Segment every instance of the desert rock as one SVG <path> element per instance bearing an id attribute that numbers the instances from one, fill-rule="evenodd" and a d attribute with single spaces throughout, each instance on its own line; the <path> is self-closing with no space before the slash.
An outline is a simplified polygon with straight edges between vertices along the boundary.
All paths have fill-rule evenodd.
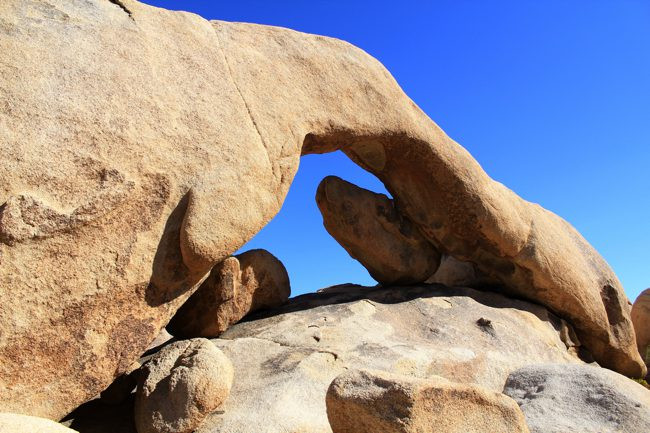
<path id="1" fill-rule="evenodd" d="M 176 342 L 165 347 L 150 360 L 143 368 L 136 395 L 135 410 L 135 422 L 138 433 L 191 433 L 199 426 L 206 416 L 212 412 L 224 402 L 229 394 L 233 378 L 233 368 L 229 359 L 207 339 L 194 339 Z"/>
<path id="2" fill-rule="evenodd" d="M 489 432 L 512 433 L 528 433 L 523 414 L 515 402 L 510 398 L 500 393 L 487 390 L 477 386 L 456 384 L 441 378 L 418 379 L 381 372 L 350 370 L 337 377 L 330 386 L 327 393 L 327 413 L 333 433 L 480 433 Z"/>
<path id="3" fill-rule="evenodd" d="M 509 377 L 503 392 L 510 396 L 520 405 L 532 433 L 562 433 L 571 432 L 594 433 L 637 432 L 650 432 L 650 391 L 626 377 L 606 369 L 586 365 L 547 364 L 526 366 L 512 373 Z"/>
<path id="4" fill-rule="evenodd" d="M 646 289 L 638 296 L 633 305 L 631 315 L 636 335 L 637 346 L 640 354 L 647 364 L 650 365 L 650 289 Z"/>
<path id="5" fill-rule="evenodd" d="M 356 286 L 341 287 L 337 290 L 291 298 L 285 306 L 254 319 L 234 325 L 218 338 L 212 340 L 237 367 L 230 396 L 218 412 L 208 417 L 196 433 L 239 432 L 276 433 L 280 431 L 291 433 L 331 433 L 327 417 L 324 397 L 332 380 L 347 369 L 371 369 L 422 378 L 437 375 L 458 383 L 478 385 L 495 392 L 501 392 L 510 372 L 541 359 L 547 362 L 573 364 L 582 362 L 570 354 L 562 338 L 562 321 L 539 305 L 509 299 L 501 295 L 464 288 L 449 288 L 437 285 L 419 286 L 367 288 Z"/>
<path id="6" fill-rule="evenodd" d="M 60 424 L 47 419 L 24 415 L 9 413 L 0 413 L 0 433 L 77 433 L 76 431 L 68 428 Z"/>
<path id="7" fill-rule="evenodd" d="M 349 254 L 363 265 L 374 279 L 383 284 L 408 284 L 425 282 L 436 271 L 440 262 L 440 254 L 419 232 L 418 228 L 396 210 L 392 200 L 382 194 L 377 194 L 359 187 L 334 176 L 329 176 L 322 180 L 318 188 L 316 200 L 322 215 L 325 228 L 346 250 Z"/>
<path id="8" fill-rule="evenodd" d="M 168 325 L 168 329 L 175 335 L 182 337 L 215 337 L 221 334 L 231 325 L 236 323 L 246 315 L 262 309 L 278 307 L 285 303 L 290 294 L 290 286 L 288 274 L 284 266 L 279 260 L 266 250 L 257 249 L 248 251 L 236 256 L 228 258 L 214 268 L 207 279 L 179 310 Z"/>
<path id="9" fill-rule="evenodd" d="M 297 169 L 300 155 L 341 150 L 384 182 L 402 213 L 442 252 L 473 263 L 491 277 L 499 279 L 510 292 L 548 306 L 575 326 L 578 337 L 602 365 L 638 377 L 646 371 L 637 351 L 625 296 L 614 272 L 578 232 L 558 216 L 524 200 L 486 174 L 468 152 L 452 140 L 407 97 L 387 70 L 364 51 L 339 40 L 274 27 L 206 20 L 196 15 L 151 7 L 135 1 L 5 0 L 0 5 L 0 95 L 0 168 L 0 410 L 25 413 L 57 419 L 102 390 L 133 363 L 213 267 L 241 247 L 278 212 Z"/>

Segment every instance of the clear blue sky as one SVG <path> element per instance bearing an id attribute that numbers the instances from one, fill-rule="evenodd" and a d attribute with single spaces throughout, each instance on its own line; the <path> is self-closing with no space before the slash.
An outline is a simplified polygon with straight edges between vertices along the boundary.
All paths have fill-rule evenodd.
<path id="1" fill-rule="evenodd" d="M 145 1 L 151 5 L 195 12 L 207 18 L 277 25 L 347 40 L 375 56 L 389 69 L 409 96 L 454 139 L 468 149 L 492 177 L 502 182 L 522 196 L 557 213 L 576 226 L 614 268 L 632 300 L 650 284 L 650 0 L 503 1 L 459 0 L 439 1 L 255 1 Z M 283 260 L 291 276 L 293 295 L 344 282 L 374 284 L 366 272 L 325 231 L 314 200 L 316 185 L 326 175 L 335 174 L 374 191 L 383 191 L 383 185 L 339 154 L 305 156 L 284 206 L 276 218 L 244 248 L 266 248 Z"/>

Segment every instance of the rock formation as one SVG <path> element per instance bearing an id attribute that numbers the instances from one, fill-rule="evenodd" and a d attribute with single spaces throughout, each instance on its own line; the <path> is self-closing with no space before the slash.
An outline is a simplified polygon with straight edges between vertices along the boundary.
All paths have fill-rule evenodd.
<path id="1" fill-rule="evenodd" d="M 210 275 L 200 287 L 179 310 L 168 325 L 168 329 L 175 335 L 182 337 L 217 337 L 231 325 L 242 319 L 245 315 L 262 309 L 279 307 L 286 302 L 290 294 L 290 286 L 288 274 L 284 266 L 279 260 L 266 250 L 257 249 L 248 251 L 236 256 L 228 258 L 213 268 Z"/>
<path id="2" fill-rule="evenodd" d="M 615 432 L 650 432 L 650 391 L 638 384 L 612 371 L 587 365 L 545 364 L 527 366 L 512 373 L 509 377 L 503 392 L 517 401 L 524 413 L 531 433 L 562 433 L 571 432 L 592 433 Z"/>
<path id="3" fill-rule="evenodd" d="M 642 376 L 646 369 L 638 354 L 625 296 L 618 280 L 603 259 L 568 223 L 490 179 L 468 152 L 452 140 L 408 98 L 381 63 L 346 42 L 274 27 L 206 20 L 189 13 L 164 11 L 132 0 L 34 0 L 4 0 L 0 5 L 0 95 L 0 168 L 0 409 L 58 419 L 103 389 L 134 362 L 213 267 L 242 246 L 278 212 L 297 169 L 300 155 L 340 150 L 379 178 L 395 198 L 396 208 L 441 252 L 475 264 L 482 272 L 501 281 L 510 293 L 544 304 L 574 325 L 580 339 L 602 365 L 632 376 Z"/>
<path id="4" fill-rule="evenodd" d="M 304 295 L 292 299 L 283 307 L 268 313 L 268 317 L 237 323 L 214 341 L 237 367 L 230 396 L 218 412 L 208 417 L 196 433 L 237 432 L 276 433 L 280 431 L 292 432 L 331 433 L 326 413 L 325 396 L 332 379 L 349 369 L 370 369 L 423 378 L 437 375 L 458 383 L 478 385 L 495 392 L 501 392 L 509 373 L 530 363 L 545 362 L 573 364 L 581 362 L 566 348 L 573 343 L 562 341 L 566 324 L 539 305 L 510 299 L 498 294 L 468 289 L 421 285 L 422 286 L 367 288 L 356 286 L 341 287 L 339 291 Z"/>
<path id="5" fill-rule="evenodd" d="M 636 335 L 636 340 L 638 349 L 641 356 L 643 358 L 647 365 L 650 365 L 650 289 L 646 289 L 638 296 L 633 305 L 631 315 Z"/>
<path id="6" fill-rule="evenodd" d="M 212 340 L 232 361 L 235 366 L 233 386 L 228 399 L 197 428 L 196 433 L 239 432 L 274 433 L 332 433 L 326 411 L 326 393 L 331 382 L 341 374 L 353 369 L 373 369 L 418 379 L 442 376 L 453 382 L 479 386 L 496 393 L 502 392 L 507 379 L 512 372 L 540 362 L 555 364 L 576 380 L 569 378 L 565 387 L 553 386 L 553 373 L 543 375 L 550 381 L 545 391 L 532 381 L 511 396 L 523 403 L 522 408 L 526 414 L 526 401 L 539 394 L 541 399 L 564 401 L 568 389 L 576 389 L 574 425 L 593 426 L 588 409 L 599 413 L 612 402 L 632 415 L 631 420 L 650 408 L 639 396 L 638 384 L 607 370 L 591 367 L 586 371 L 603 372 L 617 381 L 593 380 L 581 373 L 573 373 L 571 366 L 585 366 L 574 355 L 571 327 L 539 305 L 513 300 L 495 293 L 433 285 L 368 288 L 344 285 L 315 294 L 305 295 L 290 300 L 285 306 L 234 325 L 217 339 Z M 132 405 L 106 406 L 99 399 L 85 404 L 71 415 L 67 422 L 81 433 L 135 433 Z M 630 396 L 623 400 L 613 395 L 624 389 L 630 389 Z M 610 421 L 603 422 L 603 430 L 615 424 Z M 592 384 L 597 382 L 603 385 L 599 393 Z M 587 393 L 594 400 L 590 403 L 583 399 Z M 547 417 L 546 425 L 553 425 L 553 417 Z M 628 410 L 638 404 L 636 415 Z M 569 410 L 557 410 L 563 417 Z M 582 393 L 582 380 L 588 382 Z M 529 427 L 538 428 L 532 420 Z M 582 431 L 574 427 L 568 431 Z"/>
<path id="7" fill-rule="evenodd" d="M 510 398 L 500 393 L 486 390 L 477 386 L 456 384 L 439 377 L 432 377 L 425 380 L 378 372 L 350 370 L 337 377 L 330 386 L 327 393 L 327 414 L 333 433 L 481 433 L 490 432 L 513 433 L 529 433 L 523 414 L 515 402 Z"/>
<path id="8" fill-rule="evenodd" d="M 316 197 L 327 230 L 351 255 L 362 263 L 379 283 L 390 283 L 392 279 L 411 283 L 424 281 L 499 287 L 506 292 L 542 303 L 573 323 L 580 338 L 600 363 L 635 377 L 647 371 L 634 353 L 630 353 L 630 338 L 634 335 L 627 306 L 627 299 L 617 279 L 607 264 L 570 225 L 555 215 L 537 206 L 520 201 L 511 216 L 525 208 L 532 222 L 525 240 L 519 239 L 521 249 L 515 258 L 503 259 L 509 253 L 504 252 L 498 257 L 492 257 L 484 251 L 485 245 L 477 246 L 475 251 L 460 254 L 452 246 L 457 246 L 458 239 L 448 239 L 456 235 L 443 230 L 441 234 L 445 240 L 436 240 L 436 232 L 421 224 L 414 225 L 402 213 L 412 217 L 404 203 L 405 197 L 395 192 L 397 202 L 334 177 L 329 176 L 322 181 Z M 438 267 L 440 260 L 436 257 L 436 267 L 427 268 L 428 259 L 439 252 L 430 245 L 424 247 L 419 231 L 427 236 L 433 245 L 445 252 L 446 262 L 439 275 L 432 274 Z M 615 340 L 626 340 L 624 351 L 605 352 L 602 337 L 611 342 Z M 565 280 L 549 265 L 556 262 L 568 272 L 569 278 Z M 559 249 L 551 245 L 552 240 L 571 249 L 570 257 L 563 257 Z M 502 229 L 512 223 L 523 223 L 509 220 L 503 215 L 495 215 Z M 425 204 L 435 200 L 425 194 L 421 199 Z M 595 279 L 605 284 L 601 289 L 592 283 Z M 423 210 L 420 219 L 430 219 L 430 215 Z M 547 233 L 537 233 L 538 227 L 546 227 Z M 547 275 L 534 277 L 536 270 Z M 578 268 L 565 269 L 570 262 Z M 502 200 L 509 195 L 500 191 Z M 385 179 L 386 187 L 391 188 L 391 183 Z M 411 263 L 421 260 L 418 267 Z M 423 192 L 412 185 L 414 191 Z M 603 337 L 606 328 L 609 336 Z M 421 173 L 424 177 L 433 173 Z"/>
<path id="9" fill-rule="evenodd" d="M 24 415 L 8 413 L 0 413 L 0 433 L 77 433 L 76 431 L 68 428 L 60 424 L 47 419 Z"/>
<path id="10" fill-rule="evenodd" d="M 422 283 L 435 273 L 440 263 L 440 253 L 419 232 L 418 228 L 396 210 L 392 200 L 382 194 L 376 194 L 356 186 L 337 177 L 329 176 L 322 180 L 317 190 L 316 201 L 321 212 L 325 228 L 346 250 L 354 258 L 361 262 L 375 280 L 385 285 Z"/>
<path id="11" fill-rule="evenodd" d="M 135 410 L 135 422 L 138 433 L 192 433 L 206 417 L 222 404 L 228 396 L 232 385 L 233 375 L 233 368 L 229 359 L 207 339 L 193 339 L 173 343 L 165 347 L 144 366 L 136 395 Z"/>

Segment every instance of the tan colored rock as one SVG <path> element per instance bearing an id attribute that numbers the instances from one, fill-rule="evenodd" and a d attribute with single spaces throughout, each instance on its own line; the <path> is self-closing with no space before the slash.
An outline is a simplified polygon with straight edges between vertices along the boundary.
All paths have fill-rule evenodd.
<path id="1" fill-rule="evenodd" d="M 11 413 L 0 413 L 0 433 L 77 433 L 77 431 L 68 428 L 60 424 L 47 419 L 30 416 Z"/>
<path id="2" fill-rule="evenodd" d="M 532 363 L 545 362 L 567 365 L 583 363 L 571 354 L 562 338 L 562 321 L 540 305 L 511 299 L 495 293 L 462 288 L 448 288 L 437 285 L 368 288 L 351 285 L 340 290 L 297 296 L 267 317 L 238 323 L 213 341 L 236 366 L 232 390 L 227 401 L 203 423 L 196 433 L 235 432 L 274 433 L 281 432 L 331 433 L 326 413 L 325 398 L 328 387 L 334 378 L 348 369 L 373 369 L 422 378 L 438 375 L 454 382 L 479 386 L 500 393 L 510 372 Z"/>
<path id="3" fill-rule="evenodd" d="M 436 271 L 440 262 L 440 253 L 419 233 L 418 228 L 407 219 L 398 213 L 392 201 L 383 194 L 377 194 L 359 187 L 334 176 L 327 176 L 319 185 L 316 196 L 316 201 L 323 217 L 323 222 L 326 229 L 346 250 L 354 258 L 361 262 L 375 280 L 383 284 L 409 284 L 425 282 Z"/>
<path id="4" fill-rule="evenodd" d="M 528 432 L 524 417 L 516 402 L 505 395 L 476 386 L 457 384 L 438 377 L 419 379 L 376 371 L 350 370 L 337 377 L 330 386 L 327 393 L 327 414 L 333 433 L 473 433 L 498 432 L 503 433 Z"/>
<path id="5" fill-rule="evenodd" d="M 207 339 L 193 339 L 176 342 L 165 347 L 145 364 L 136 395 L 135 410 L 135 422 L 138 433 L 191 433 L 202 423 L 206 416 L 218 408 L 228 398 L 233 378 L 233 368 L 229 359 Z"/>
<path id="6" fill-rule="evenodd" d="M 640 354 L 646 363 L 646 365 L 650 365 L 650 289 L 646 289 L 638 296 L 633 305 L 631 315 L 632 321 L 635 329 L 637 346 Z"/>
<path id="7" fill-rule="evenodd" d="M 242 246 L 278 212 L 297 169 L 300 154 L 341 150 L 381 179 L 398 203 L 398 207 L 441 252 L 476 264 L 484 272 L 503 281 L 514 294 L 545 304 L 574 324 L 580 338 L 601 364 L 634 377 L 646 372 L 638 353 L 622 286 L 605 262 L 567 222 L 538 206 L 525 201 L 487 175 L 469 153 L 453 141 L 410 100 L 379 61 L 343 41 L 273 27 L 205 20 L 193 14 L 157 9 L 135 1 L 7 0 L 0 3 L 0 144 L 0 332 L 0 410 L 27 413 L 57 419 L 97 393 L 135 361 L 212 268 Z"/>
<path id="8" fill-rule="evenodd" d="M 256 249 L 228 258 L 214 268 L 201 286 L 179 310 L 169 323 L 168 328 L 174 335 L 187 338 L 198 337 L 217 337 L 232 325 L 248 314 L 259 310 L 278 307 L 286 302 L 290 294 L 290 286 L 288 274 L 282 262 L 266 250 Z"/>

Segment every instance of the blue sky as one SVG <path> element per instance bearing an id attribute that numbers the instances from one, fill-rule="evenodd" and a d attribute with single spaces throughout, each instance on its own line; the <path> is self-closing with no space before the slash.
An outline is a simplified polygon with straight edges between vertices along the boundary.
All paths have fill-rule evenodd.
<path id="1" fill-rule="evenodd" d="M 409 96 L 454 139 L 467 148 L 493 178 L 502 182 L 526 199 L 536 202 L 567 219 L 593 244 L 615 270 L 632 300 L 650 284 L 650 2 L 646 0 L 521 1 L 340 1 L 170 1 L 148 0 L 152 5 L 195 12 L 207 18 L 275 25 L 345 39 L 375 56 L 389 69 Z M 243 249 L 266 248 L 281 259 L 291 275 L 293 295 L 344 282 L 374 284 L 366 272 L 325 232 L 314 199 L 317 184 L 325 175 L 334 174 L 374 191 L 384 191 L 381 183 L 339 154 L 305 156 L 285 204 L 278 216 Z"/>

